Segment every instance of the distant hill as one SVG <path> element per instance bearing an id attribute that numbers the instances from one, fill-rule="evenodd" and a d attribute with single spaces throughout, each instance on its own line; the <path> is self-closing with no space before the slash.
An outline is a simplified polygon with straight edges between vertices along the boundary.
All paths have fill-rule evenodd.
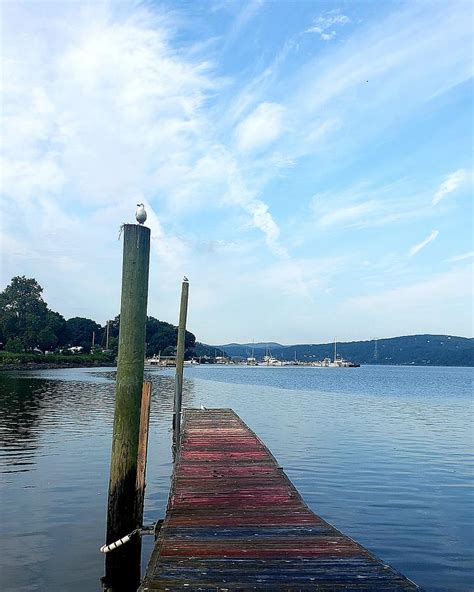
<path id="1" fill-rule="evenodd" d="M 229 354 L 227 354 L 218 346 L 213 346 L 205 344 L 200 342 L 196 342 L 194 347 L 193 354 L 194 357 L 206 357 L 214 359 L 216 357 L 229 357 Z"/>
<path id="2" fill-rule="evenodd" d="M 346 359 L 363 364 L 424 365 L 457 366 L 474 366 L 474 339 L 447 335 L 426 335 L 405 336 L 367 341 L 337 342 L 337 353 Z M 263 358 L 268 349 L 274 357 L 283 360 L 294 360 L 307 361 L 320 360 L 326 357 L 332 358 L 334 354 L 334 343 L 316 344 L 298 344 L 287 346 L 276 343 L 240 344 L 233 343 L 216 346 L 235 359 L 249 357 L 253 348 L 256 359 Z"/>
<path id="3" fill-rule="evenodd" d="M 233 343 L 215 346 L 226 352 L 229 355 L 233 357 L 247 357 L 251 355 L 252 350 L 259 354 L 263 352 L 262 356 L 265 355 L 266 350 L 269 349 L 273 354 L 273 352 L 282 348 L 289 347 L 275 342 L 260 342 L 256 343 L 245 343 L 243 344 Z M 243 355 L 242 352 L 246 352 Z"/>

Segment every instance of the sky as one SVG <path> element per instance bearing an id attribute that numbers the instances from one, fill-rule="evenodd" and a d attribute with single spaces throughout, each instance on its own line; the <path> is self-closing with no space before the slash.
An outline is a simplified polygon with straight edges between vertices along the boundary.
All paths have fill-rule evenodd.
<path id="1" fill-rule="evenodd" d="M 204 343 L 277 341 L 286 344 L 369 339 L 420 333 L 472 336 L 473 58 L 472 36 L 473 8 L 469 1 L 251 1 L 45 2 L 2 2 L 1 165 L 1 251 L 0 290 L 17 274 L 38 279 L 49 307 L 67 317 L 80 316 L 103 322 L 119 313 L 122 247 L 120 224 L 134 222 L 136 203 L 144 202 L 152 235 L 148 314 L 177 325 L 181 279 L 190 278 L 188 328 Z"/>

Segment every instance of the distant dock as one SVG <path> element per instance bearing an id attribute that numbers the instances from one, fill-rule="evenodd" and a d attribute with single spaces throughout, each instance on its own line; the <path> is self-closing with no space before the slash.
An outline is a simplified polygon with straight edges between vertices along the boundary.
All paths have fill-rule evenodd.
<path id="1" fill-rule="evenodd" d="M 228 409 L 198 410 L 185 410 L 179 455 L 175 466 L 166 516 L 155 545 L 140 592 L 159 590 L 266 590 L 374 592 L 420 590 L 418 586 L 378 559 L 373 554 L 314 514 L 308 507 L 267 448 L 233 411 Z"/>

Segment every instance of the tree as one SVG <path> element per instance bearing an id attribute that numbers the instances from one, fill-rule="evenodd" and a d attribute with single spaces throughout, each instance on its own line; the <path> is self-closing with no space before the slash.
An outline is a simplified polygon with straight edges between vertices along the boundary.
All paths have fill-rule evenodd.
<path id="1" fill-rule="evenodd" d="M 58 343 L 58 339 L 54 332 L 53 332 L 49 326 L 47 326 L 39 331 L 38 336 L 38 346 L 43 352 L 43 353 L 47 350 L 54 350 Z"/>
<path id="2" fill-rule="evenodd" d="M 57 346 L 63 346 L 67 344 L 69 340 L 69 334 L 66 320 L 64 318 L 61 314 L 55 312 L 48 309 L 47 313 L 46 322 L 46 328 L 52 332 L 56 336 L 57 340 Z"/>
<path id="3" fill-rule="evenodd" d="M 85 352 L 90 352 L 93 336 L 95 332 L 95 344 L 100 348 L 104 346 L 106 327 L 102 327 L 92 319 L 74 316 L 66 321 L 62 315 L 49 309 L 42 297 L 43 289 L 35 279 L 17 275 L 0 295 L 0 344 L 12 351 L 27 351 L 39 347 L 44 351 L 67 345 L 82 347 Z M 164 351 L 173 352 L 177 343 L 177 327 L 149 316 L 146 325 L 147 356 L 152 356 Z M 118 349 L 120 314 L 109 322 L 109 349 L 116 354 Z M 186 358 L 193 354 L 196 340 L 192 332 L 186 331 L 185 338 Z"/>
<path id="4" fill-rule="evenodd" d="M 20 353 L 24 351 L 23 343 L 19 337 L 13 337 L 15 338 L 10 338 L 5 345 L 5 350 L 12 353 Z"/>
<path id="5" fill-rule="evenodd" d="M 100 325 L 91 319 L 79 317 L 73 317 L 66 321 L 68 336 L 68 342 L 70 346 L 81 346 L 84 351 L 90 351 L 92 344 L 93 335 L 95 332 L 98 341 L 101 329 Z"/>
<path id="6" fill-rule="evenodd" d="M 19 338 L 25 349 L 33 349 L 37 344 L 39 331 L 44 327 L 48 310 L 47 306 L 42 297 L 42 288 L 34 278 L 27 278 L 23 276 L 16 276 L 0 295 L 0 323 L 5 340 Z"/>
<path id="7" fill-rule="evenodd" d="M 172 355 L 172 348 L 175 348 L 177 344 L 177 327 L 169 323 L 161 321 L 153 317 L 149 316 L 147 319 L 146 330 L 147 356 L 157 355 L 161 351 L 163 355 Z M 195 336 L 190 332 L 186 330 L 185 337 L 185 348 L 190 349 L 194 348 L 195 342 Z"/>

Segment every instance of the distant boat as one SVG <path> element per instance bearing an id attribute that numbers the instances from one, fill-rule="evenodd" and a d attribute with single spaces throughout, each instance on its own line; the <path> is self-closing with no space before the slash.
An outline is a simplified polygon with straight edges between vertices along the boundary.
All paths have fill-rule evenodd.
<path id="1" fill-rule="evenodd" d="M 250 365 L 253 366 L 258 365 L 255 357 L 254 346 L 254 342 L 253 340 L 252 347 L 251 356 L 246 358 L 246 365 Z"/>
<path id="2" fill-rule="evenodd" d="M 321 367 L 344 368 L 351 368 L 360 367 L 360 364 L 352 362 L 353 361 L 346 360 L 337 354 L 337 342 L 335 337 L 334 342 L 334 359 L 332 360 L 328 357 L 321 361 L 317 362 L 314 362 L 310 365 Z"/>

